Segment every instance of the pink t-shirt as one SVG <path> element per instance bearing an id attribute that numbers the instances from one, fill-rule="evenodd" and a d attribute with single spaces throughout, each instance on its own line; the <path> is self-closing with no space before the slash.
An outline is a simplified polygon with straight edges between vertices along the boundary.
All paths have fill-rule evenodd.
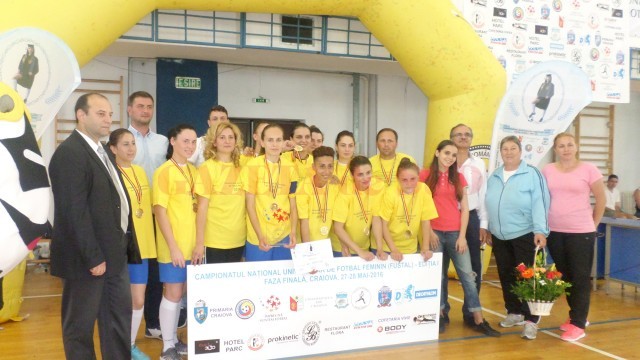
<path id="1" fill-rule="evenodd" d="M 439 217 L 431 220 L 431 225 L 434 230 L 445 231 L 459 231 L 461 226 L 461 219 L 459 203 L 456 196 L 454 185 L 448 181 L 448 172 L 443 173 L 439 173 L 438 181 L 436 184 L 436 192 L 432 195 Z M 421 181 L 425 181 L 429 175 L 429 169 L 425 169 L 420 172 L 419 177 Z M 462 188 L 467 187 L 467 183 L 463 175 L 464 174 L 458 173 Z"/>
<path id="2" fill-rule="evenodd" d="M 559 171 L 553 163 L 547 165 L 543 168 L 542 172 L 547 181 L 551 199 L 548 219 L 549 225 L 551 231 L 571 233 L 586 233 L 595 231 L 595 225 L 593 221 L 593 210 L 590 204 L 591 185 L 597 181 L 602 181 L 602 175 L 596 166 L 589 163 L 581 162 L 576 169 L 566 173 Z"/>

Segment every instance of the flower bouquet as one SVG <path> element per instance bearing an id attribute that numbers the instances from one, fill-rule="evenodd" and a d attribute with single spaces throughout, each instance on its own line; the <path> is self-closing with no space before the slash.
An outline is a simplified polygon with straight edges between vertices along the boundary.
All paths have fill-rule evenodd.
<path id="1" fill-rule="evenodd" d="M 511 290 L 520 300 L 528 303 L 531 314 L 540 316 L 549 315 L 554 302 L 558 298 L 565 293 L 571 284 L 562 280 L 562 273 L 556 270 L 555 264 L 546 264 L 546 251 L 536 248 L 534 259 L 534 266 L 529 267 L 522 263 L 516 267 L 517 275 L 517 280 L 515 285 L 513 285 Z"/>

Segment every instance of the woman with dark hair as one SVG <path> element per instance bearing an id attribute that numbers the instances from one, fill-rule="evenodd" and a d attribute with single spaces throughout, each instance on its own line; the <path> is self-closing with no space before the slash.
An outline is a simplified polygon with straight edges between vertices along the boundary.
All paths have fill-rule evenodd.
<path id="1" fill-rule="evenodd" d="M 542 172 L 548 183 L 551 200 L 549 211 L 549 224 L 550 232 L 547 243 L 549 251 L 555 262 L 557 268 L 563 275 L 563 279 L 573 285 L 566 297 L 570 308 L 569 319 L 559 327 L 563 332 L 561 339 L 567 341 L 575 341 L 584 337 L 590 303 L 591 287 L 591 271 L 593 263 L 593 250 L 596 240 L 596 229 L 605 211 L 606 195 L 601 173 L 595 165 L 581 161 L 576 156 L 578 150 L 574 136 L 568 133 L 560 133 L 555 138 L 553 147 L 557 161 L 545 166 Z M 595 205 L 592 209 L 590 197 L 593 193 Z"/>
<path id="2" fill-rule="evenodd" d="M 182 124 L 171 129 L 168 134 L 169 142 L 167 153 L 167 161 L 156 170 L 153 180 L 153 200 L 156 223 L 157 246 L 160 280 L 164 285 L 164 292 L 159 311 L 159 318 L 164 346 L 161 359 L 174 360 L 187 353 L 187 345 L 177 339 L 177 326 L 180 309 L 180 303 L 186 284 L 186 265 L 190 264 L 196 238 L 196 214 L 197 208 L 195 186 L 198 176 L 197 169 L 187 161 L 193 154 L 196 147 L 197 135 L 192 125 Z"/>
<path id="3" fill-rule="evenodd" d="M 489 323 L 483 318 L 481 306 L 475 282 L 477 274 L 473 272 L 466 239 L 466 229 L 468 222 L 469 213 L 466 188 L 467 184 L 463 174 L 458 173 L 457 158 L 458 149 L 452 140 L 444 140 L 438 145 L 429 168 L 422 171 L 419 178 L 424 181 L 432 192 L 435 205 L 439 216 L 430 222 L 434 232 L 429 240 L 434 251 L 443 253 L 442 268 L 442 278 L 440 332 L 445 332 L 445 302 L 448 295 L 448 268 L 451 259 L 459 277 L 464 293 L 464 300 L 469 310 L 473 315 L 474 323 L 472 329 L 488 336 L 500 336 L 499 332 L 490 327 Z"/>
<path id="4" fill-rule="evenodd" d="M 311 131 L 309 126 L 303 123 L 296 123 L 293 128 L 290 138 L 294 146 L 290 152 L 286 152 L 281 155 L 282 159 L 293 164 L 297 172 L 299 182 L 301 182 L 308 177 L 313 176 L 313 170 L 312 166 L 313 162 L 313 157 L 310 152 L 311 135 Z"/>
<path id="5" fill-rule="evenodd" d="M 18 69 L 18 73 L 14 77 L 17 84 L 27 89 L 24 99 L 25 104 L 29 95 L 36 75 L 39 71 L 39 64 L 38 59 L 35 55 L 35 49 L 33 44 L 28 44 L 26 52 L 22 57 L 20 61 Z M 17 88 L 14 86 L 14 90 Z"/>
<path id="6" fill-rule="evenodd" d="M 115 157 L 117 167 L 122 175 L 125 187 L 131 200 L 131 208 L 133 224 L 142 261 L 141 264 L 128 264 L 132 301 L 131 348 L 131 358 L 135 360 L 150 359 L 134 343 L 143 317 L 145 300 L 145 292 L 149 274 L 149 264 L 148 259 L 155 259 L 157 255 L 153 223 L 151 200 L 151 190 L 146 173 L 142 167 L 132 164 L 137 152 L 135 138 L 129 130 L 120 128 L 110 133 L 108 145 Z"/>
<path id="7" fill-rule="evenodd" d="M 393 184 L 387 188 L 380 202 L 376 216 L 381 219 L 382 235 L 385 241 L 382 250 L 390 254 L 393 260 L 402 261 L 404 254 L 410 254 L 421 253 L 425 261 L 431 258 L 433 254 L 430 250 L 428 240 L 419 244 L 418 237 L 429 239 L 431 232 L 430 220 L 438 217 L 430 189 L 423 183 L 418 181 L 419 175 L 419 167 L 407 158 L 403 158 L 400 162 L 396 174 L 398 178 L 397 185 Z"/>
<path id="8" fill-rule="evenodd" d="M 536 338 L 540 317 L 532 315 L 526 302 L 521 301 L 510 290 L 516 281 L 515 267 L 521 263 L 532 267 L 536 249 L 546 246 L 546 236 L 550 233 L 547 218 L 549 206 L 549 193 L 545 179 L 537 168 L 528 164 L 521 159 L 522 151 L 521 144 L 517 136 L 507 136 L 500 141 L 500 153 L 504 164 L 496 169 L 488 178 L 485 201 L 489 217 L 489 227 L 492 237 L 489 245 L 492 245 L 502 289 L 507 316 L 499 325 L 506 328 L 524 324 L 522 338 L 532 340 Z"/>
<path id="9" fill-rule="evenodd" d="M 247 231 L 246 223 L 245 193 L 243 189 L 240 176 L 241 168 L 240 163 L 242 143 L 239 127 L 230 122 L 219 122 L 210 128 L 205 136 L 204 156 L 205 160 L 198 170 L 199 174 L 195 191 L 198 197 L 198 207 L 196 223 L 196 244 L 192 256 L 193 264 L 240 262 L 244 251 Z"/>
<path id="10" fill-rule="evenodd" d="M 380 220 L 373 217 L 373 212 L 378 206 L 378 202 L 385 189 L 384 183 L 378 181 L 372 177 L 372 168 L 370 160 L 363 156 L 355 156 L 349 164 L 349 169 L 353 179 L 353 187 L 349 186 L 343 189 L 337 197 L 333 214 L 334 230 L 342 245 L 342 253 L 334 251 L 334 257 L 356 255 L 368 261 L 377 257 L 370 250 L 372 246 L 371 241 L 371 233 L 377 234 L 374 238 L 380 241 L 375 248 L 382 248 L 382 241 Z M 383 251 L 378 251 L 378 259 L 385 260 L 388 255 Z"/>
<path id="11" fill-rule="evenodd" d="M 334 163 L 334 171 L 333 175 L 337 178 L 340 183 L 340 187 L 344 187 L 346 183 L 352 182 L 352 177 L 350 177 L 349 164 L 354 155 L 355 147 L 355 138 L 352 132 L 345 130 L 337 134 L 335 146 L 337 157 Z"/>

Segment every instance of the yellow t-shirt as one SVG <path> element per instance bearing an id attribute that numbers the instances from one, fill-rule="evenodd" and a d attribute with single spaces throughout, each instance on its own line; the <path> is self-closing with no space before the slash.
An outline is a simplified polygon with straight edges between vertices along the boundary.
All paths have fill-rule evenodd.
<path id="1" fill-rule="evenodd" d="M 411 162 L 416 163 L 414 159 L 410 156 L 402 153 L 397 152 L 395 157 L 389 160 L 385 160 L 381 159 L 379 154 L 372 156 L 370 159 L 372 166 L 372 176 L 381 181 L 387 186 L 397 183 L 397 177 L 396 175 L 398 167 L 402 159 L 407 156 Z"/>
<path id="2" fill-rule="evenodd" d="M 195 244 L 195 234 L 196 228 L 195 224 L 196 214 L 193 210 L 195 202 L 192 196 L 191 189 L 198 180 L 198 170 L 190 163 L 179 168 L 169 159 L 159 167 L 154 174 L 153 183 L 153 205 L 160 205 L 166 209 L 175 240 L 186 260 L 190 260 Z M 156 221 L 156 239 L 159 263 L 171 263 L 171 258 L 169 248 L 159 226 Z"/>
<path id="3" fill-rule="evenodd" d="M 195 190 L 196 194 L 209 200 L 205 233 L 205 246 L 212 248 L 227 249 L 242 247 L 245 243 L 247 234 L 246 219 L 246 208 L 245 191 L 243 190 L 240 176 L 241 168 L 236 166 L 232 163 L 226 163 L 212 159 L 208 159 L 198 169 L 199 175 Z"/>
<path id="4" fill-rule="evenodd" d="M 131 201 L 131 209 L 134 227 L 136 234 L 138 245 L 142 259 L 156 258 L 157 255 L 155 238 L 153 226 L 153 215 L 151 203 L 152 199 L 151 192 L 147 176 L 143 168 L 137 165 L 133 165 L 129 168 L 119 167 L 123 174 L 123 179 Z"/>
<path id="5" fill-rule="evenodd" d="M 274 244 L 289 236 L 291 231 L 290 212 L 290 198 L 295 198 L 295 190 L 292 194 L 292 183 L 297 183 L 298 179 L 296 170 L 293 164 L 289 161 L 281 159 L 279 163 L 265 162 L 265 156 L 261 155 L 250 161 L 242 170 L 241 174 L 243 189 L 248 193 L 255 195 L 256 214 L 262 231 L 266 236 L 268 244 Z M 259 241 L 247 214 L 246 220 L 247 230 L 247 241 L 254 245 L 258 245 Z M 271 176 L 273 189 L 270 189 L 269 172 Z M 275 199 L 272 190 L 277 189 Z"/>
<path id="6" fill-rule="evenodd" d="M 340 187 L 343 188 L 346 186 L 350 186 L 353 182 L 353 178 L 350 173 L 348 164 L 341 164 L 338 160 L 334 160 L 334 168 L 333 175 L 338 178 Z"/>
<path id="7" fill-rule="evenodd" d="M 367 251 L 371 248 L 375 248 L 375 241 L 371 232 L 371 226 L 373 214 L 378 205 L 378 203 L 383 194 L 386 187 L 383 183 L 372 177 L 369 189 L 365 191 L 359 191 L 360 198 L 362 202 L 362 207 L 356 194 L 355 185 L 342 189 L 336 200 L 333 213 L 333 220 L 340 222 L 345 224 L 345 229 L 353 241 L 363 250 Z M 336 244 L 332 242 L 333 249 L 340 252 L 341 246 L 339 242 Z M 356 252 L 351 251 L 353 255 Z M 362 214 L 365 213 L 366 217 Z"/>
<path id="8" fill-rule="evenodd" d="M 424 183 L 419 182 L 413 194 L 404 194 L 404 206 L 400 185 L 395 185 L 387 188 L 380 202 L 379 210 L 375 214 L 388 222 L 389 231 L 394 242 L 399 251 L 404 254 L 414 254 L 418 249 L 418 238 L 421 232 L 421 221 L 430 220 L 438 217 L 437 211 L 435 207 L 430 189 Z M 384 242 L 384 251 L 390 252 L 388 245 Z M 409 219 L 409 225 L 407 225 L 407 216 Z M 406 233 L 409 229 L 410 234 Z"/>
<path id="9" fill-rule="evenodd" d="M 301 160 L 295 156 L 296 151 L 290 151 L 285 153 L 281 154 L 281 159 L 287 161 L 292 164 L 295 168 L 298 177 L 298 181 L 301 182 L 308 177 L 312 177 L 315 173 L 313 169 L 313 157 L 310 153 L 305 160 Z"/>
<path id="10" fill-rule="evenodd" d="M 332 228 L 332 213 L 334 208 L 335 200 L 339 192 L 339 185 L 327 183 L 323 188 L 316 188 L 316 192 L 314 192 L 313 177 L 308 177 L 298 185 L 296 193 L 296 202 L 299 219 L 309 219 L 310 241 L 326 239 L 329 238 L 330 231 Z M 319 210 L 318 201 L 323 211 Z M 325 219 L 323 222 L 323 214 Z"/>

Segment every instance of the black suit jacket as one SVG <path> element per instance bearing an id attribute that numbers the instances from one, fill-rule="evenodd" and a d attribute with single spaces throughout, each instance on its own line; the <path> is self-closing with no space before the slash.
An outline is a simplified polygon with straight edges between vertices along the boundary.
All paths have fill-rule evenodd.
<path id="1" fill-rule="evenodd" d="M 120 223 L 120 199 L 116 188 L 103 162 L 80 134 L 76 130 L 55 150 L 50 163 L 49 172 L 55 204 L 54 224 L 51 248 L 51 274 L 66 279 L 88 279 L 93 277 L 89 270 L 106 261 L 106 276 L 118 275 L 127 262 L 127 253 L 128 239 L 122 231 Z M 129 216 L 129 229 L 132 223 L 130 211 Z"/>

